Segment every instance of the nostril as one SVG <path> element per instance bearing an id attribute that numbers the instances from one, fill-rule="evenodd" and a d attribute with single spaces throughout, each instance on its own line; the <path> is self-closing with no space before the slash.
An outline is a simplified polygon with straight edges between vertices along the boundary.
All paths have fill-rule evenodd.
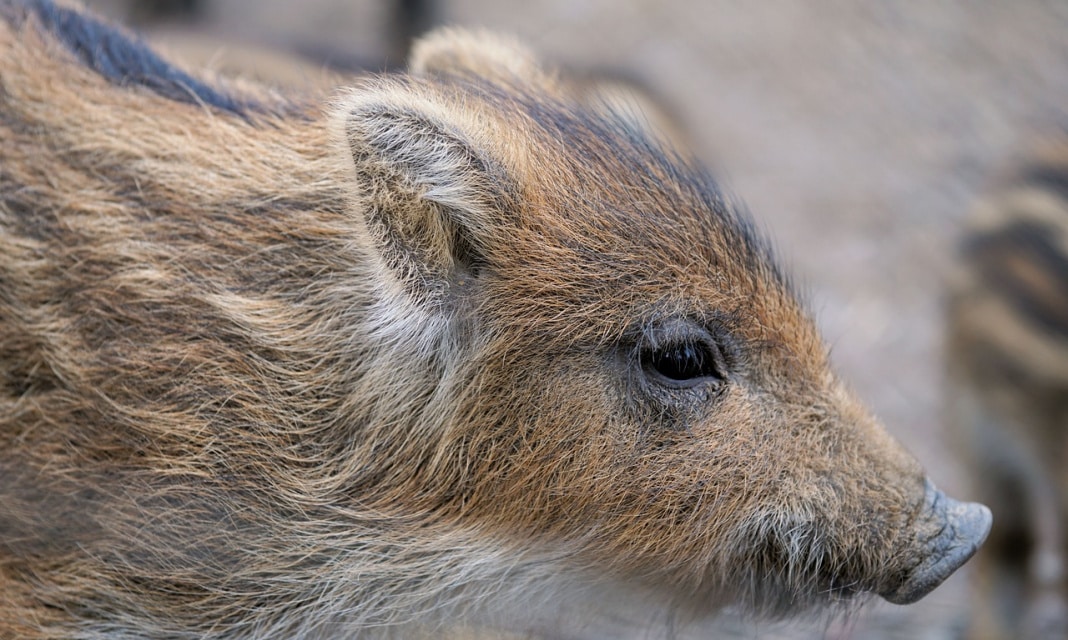
<path id="1" fill-rule="evenodd" d="M 986 506 L 976 503 L 963 503 L 948 497 L 928 482 L 924 509 L 918 517 L 915 553 L 919 556 L 919 561 L 909 572 L 902 583 L 879 594 L 893 604 L 907 604 L 917 601 L 929 593 L 974 555 L 989 533 L 992 523 L 992 514 Z"/>

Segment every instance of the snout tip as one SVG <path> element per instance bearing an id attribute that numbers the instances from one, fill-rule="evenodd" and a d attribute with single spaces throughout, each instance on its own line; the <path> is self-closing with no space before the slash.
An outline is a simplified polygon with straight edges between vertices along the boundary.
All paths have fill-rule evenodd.
<path id="1" fill-rule="evenodd" d="M 880 594 L 886 600 L 895 604 L 910 604 L 926 596 L 975 554 L 986 538 L 992 525 L 992 513 L 986 506 L 976 503 L 965 503 L 954 500 L 928 484 L 924 515 L 918 538 L 920 560 L 899 585 Z"/>

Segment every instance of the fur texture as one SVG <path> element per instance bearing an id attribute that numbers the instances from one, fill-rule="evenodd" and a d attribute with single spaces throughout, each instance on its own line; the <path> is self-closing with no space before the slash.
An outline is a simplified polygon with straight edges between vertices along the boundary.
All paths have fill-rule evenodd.
<path id="1" fill-rule="evenodd" d="M 347 634 L 409 634 L 459 620 L 488 625 L 519 609 L 542 621 L 569 598 L 621 584 L 648 607 L 704 612 L 729 603 L 782 615 L 891 589 L 923 559 L 916 526 L 925 491 L 922 470 L 836 380 L 816 331 L 744 210 L 728 200 L 700 167 L 633 116 L 571 87 L 515 43 L 482 34 L 443 30 L 422 41 L 407 75 L 363 79 L 332 94 L 285 97 L 255 87 L 180 70 L 119 30 L 47 1 L 0 3 L 0 604 L 0 638 L 338 637 Z"/>
<path id="2" fill-rule="evenodd" d="M 999 515 L 987 550 L 979 558 L 982 609 L 971 630 L 974 638 L 1053 638 L 1068 635 L 1068 474 L 1064 467 L 1068 446 L 1068 193 L 1068 146 L 1062 140 L 1045 146 L 1000 180 L 975 208 L 961 246 L 959 265 L 949 289 L 948 322 L 950 414 L 978 493 Z"/>

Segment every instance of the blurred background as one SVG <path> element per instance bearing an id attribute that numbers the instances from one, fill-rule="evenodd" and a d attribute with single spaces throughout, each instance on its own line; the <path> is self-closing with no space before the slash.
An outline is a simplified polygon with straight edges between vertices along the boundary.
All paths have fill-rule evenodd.
<path id="1" fill-rule="evenodd" d="M 400 66 L 411 35 L 437 24 L 481 26 L 517 34 L 549 60 L 576 70 L 621 73 L 648 88 L 678 121 L 694 147 L 769 232 L 804 290 L 833 352 L 837 368 L 897 436 L 919 457 L 937 483 L 954 497 L 976 498 L 958 451 L 944 426 L 942 299 L 962 222 L 990 179 L 1047 136 L 1068 124 L 1068 1 L 949 0 L 921 3 L 843 0 L 742 2 L 735 0 L 301 0 L 90 0 L 89 5 L 131 24 L 190 63 L 243 73 L 287 85 L 320 82 L 323 68 L 376 71 Z M 975 570 L 966 567 L 925 600 L 906 608 L 876 602 L 846 620 L 780 624 L 742 621 L 729 617 L 674 628 L 676 637 L 884 638 L 937 639 L 961 637 L 977 606 L 968 589 Z M 666 630 L 652 621 L 601 621 L 604 637 L 662 637 Z"/>

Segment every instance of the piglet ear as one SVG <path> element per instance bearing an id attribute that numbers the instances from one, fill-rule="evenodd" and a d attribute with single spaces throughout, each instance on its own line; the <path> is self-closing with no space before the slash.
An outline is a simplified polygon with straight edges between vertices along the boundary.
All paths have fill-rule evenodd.
<path id="1" fill-rule="evenodd" d="M 458 107 L 431 85 L 422 85 L 416 81 L 380 80 L 350 94 L 342 103 L 340 112 L 344 135 L 355 169 L 357 203 L 382 262 L 405 289 L 426 301 L 442 300 L 450 285 L 475 275 L 486 262 L 486 248 L 491 245 L 503 212 L 509 207 L 508 180 L 501 165 L 477 141 L 489 135 L 470 110 Z"/>
<path id="2" fill-rule="evenodd" d="M 410 72 L 415 76 L 438 77 L 470 77 L 508 84 L 518 82 L 528 86 L 553 84 L 552 78 L 541 66 L 534 53 L 513 39 L 494 33 L 453 28 L 441 28 L 427 34 L 413 44 L 409 67 Z"/>

